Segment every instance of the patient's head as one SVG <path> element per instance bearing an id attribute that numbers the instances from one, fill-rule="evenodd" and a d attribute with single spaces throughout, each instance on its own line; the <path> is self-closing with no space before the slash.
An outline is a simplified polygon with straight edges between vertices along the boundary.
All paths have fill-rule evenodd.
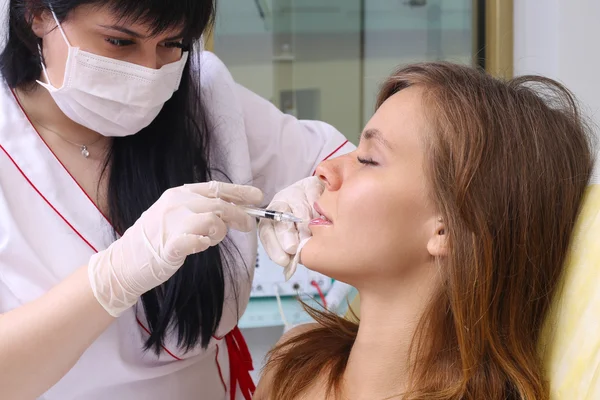
<path id="1" fill-rule="evenodd" d="M 326 190 L 314 207 L 324 217 L 309 226 L 314 236 L 301 253 L 304 265 L 350 283 L 383 286 L 390 284 L 397 287 L 399 281 L 412 281 L 425 264 L 431 263 L 432 257 L 445 255 L 445 230 L 439 220 L 441 216 L 433 194 L 434 190 L 425 170 L 427 157 L 426 147 L 433 128 L 426 112 L 429 106 L 425 102 L 425 88 L 418 84 L 399 91 L 390 89 L 362 133 L 358 149 L 353 153 L 322 163 L 317 170 L 317 174 L 325 184 Z"/>
<path id="2" fill-rule="evenodd" d="M 316 171 L 327 187 L 315 208 L 330 220 L 310 225 L 314 236 L 301 253 L 304 265 L 357 287 L 364 299 L 373 294 L 389 299 L 402 293 L 421 297 L 423 304 L 422 318 L 413 343 L 422 375 L 412 383 L 425 394 L 454 387 L 458 392 L 477 394 L 468 398 L 484 398 L 487 389 L 500 396 L 514 389 L 529 398 L 543 398 L 543 380 L 534 349 L 566 256 L 571 233 L 593 164 L 589 137 L 570 92 L 556 82 L 542 77 L 523 77 L 504 82 L 468 67 L 439 63 L 413 65 L 399 70 L 383 85 L 376 112 L 363 131 L 357 151 L 323 163 Z"/>
<path id="3" fill-rule="evenodd" d="M 523 77 L 507 82 L 498 80 L 471 68 L 445 63 L 417 64 L 400 69 L 387 80 L 381 91 L 376 112 L 363 131 L 358 149 L 353 153 L 322 163 L 316 171 L 327 189 L 314 207 L 330 221 L 318 221 L 310 226 L 313 236 L 302 252 L 302 262 L 309 267 L 361 288 L 394 289 L 407 282 L 412 284 L 436 276 L 437 284 L 451 297 L 457 290 L 490 302 L 498 292 L 512 296 L 502 301 L 525 301 L 548 292 L 560 270 L 580 201 L 591 167 L 589 139 L 569 91 L 553 81 L 539 77 Z"/>

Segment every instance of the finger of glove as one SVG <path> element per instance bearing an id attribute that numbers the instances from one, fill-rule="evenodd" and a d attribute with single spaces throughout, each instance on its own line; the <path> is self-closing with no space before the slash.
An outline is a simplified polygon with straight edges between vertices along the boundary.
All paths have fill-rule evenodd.
<path id="1" fill-rule="evenodd" d="M 284 251 L 274 230 L 273 221 L 267 220 L 261 220 L 259 224 L 259 237 L 264 249 L 271 260 L 277 264 L 283 267 L 287 266 L 291 260 L 291 256 Z"/>
<path id="2" fill-rule="evenodd" d="M 207 236 L 203 236 L 185 233 L 176 237 L 172 240 L 169 241 L 165 247 L 165 261 L 172 265 L 181 265 L 188 255 L 199 253 L 204 251 L 212 245 L 212 240 Z"/>
<path id="3" fill-rule="evenodd" d="M 250 232 L 255 226 L 255 220 L 240 208 L 222 199 L 215 199 L 198 196 L 198 198 L 187 202 L 186 207 L 194 213 L 205 213 L 210 212 L 216 215 L 232 229 L 244 232 Z"/>
<path id="4" fill-rule="evenodd" d="M 189 184 L 184 185 L 185 189 L 205 197 L 214 198 L 219 198 L 229 202 L 241 205 L 258 205 L 262 203 L 264 197 L 262 191 L 258 188 L 246 185 L 240 185 L 215 181 L 201 183 Z"/>
<path id="5" fill-rule="evenodd" d="M 310 218 L 302 218 L 306 220 L 311 220 L 319 217 L 319 215 L 314 208 L 314 205 L 322 195 L 325 187 L 322 181 L 317 177 L 312 177 L 304 180 L 302 185 L 305 189 L 306 202 L 310 210 Z M 299 235 L 299 240 L 302 241 L 312 236 L 312 234 L 306 222 L 302 224 L 297 224 Z M 292 211 L 295 213 L 299 213 L 302 211 Z"/>
<path id="6" fill-rule="evenodd" d="M 292 210 L 292 214 L 300 218 L 305 221 L 309 221 L 320 216 L 315 211 L 313 206 L 314 202 L 310 202 L 306 199 L 305 201 L 298 201 L 290 202 L 290 206 Z M 308 227 L 308 223 L 304 222 L 295 224 L 295 228 L 298 233 L 298 243 L 307 238 L 313 236 Z M 294 253 L 297 251 L 296 249 Z"/>
<path id="7" fill-rule="evenodd" d="M 226 224 L 221 217 L 214 213 L 210 212 L 195 214 L 190 215 L 183 224 L 182 229 L 184 234 L 186 234 L 209 237 L 210 245 L 213 246 L 221 242 L 226 237 L 228 229 Z"/>
<path id="8" fill-rule="evenodd" d="M 295 254 L 299 240 L 298 231 L 294 223 L 286 222 L 273 222 L 274 231 L 283 251 L 291 255 Z M 289 213 L 293 213 L 289 203 L 279 200 L 271 202 L 268 208 L 271 210 Z"/>
<path id="9" fill-rule="evenodd" d="M 300 242 L 298 248 L 297 253 L 290 261 L 287 267 L 284 268 L 284 272 L 285 280 L 288 281 L 295 272 L 298 264 L 302 262 L 301 259 L 301 253 L 303 249 L 310 239 L 311 238 L 306 238 Z"/>
<path id="10" fill-rule="evenodd" d="M 298 232 L 294 223 L 270 221 L 264 221 L 264 223 L 269 223 L 273 230 L 279 244 L 280 249 L 290 255 L 294 255 L 299 241 Z M 289 203 L 283 200 L 275 200 L 268 205 L 268 209 L 275 211 L 287 213 L 293 213 Z M 280 258 L 283 262 L 283 258 L 281 255 Z"/>
<path id="11" fill-rule="evenodd" d="M 289 263 L 288 264 L 284 269 L 284 278 L 286 282 L 289 281 L 296 271 L 298 263 L 297 259 L 294 257 L 295 258 L 291 258 Z"/>
<path id="12" fill-rule="evenodd" d="M 306 179 L 302 181 L 302 186 L 303 186 L 306 198 L 311 207 L 313 207 L 314 203 L 320 198 L 323 193 L 325 187 L 322 181 L 318 177 L 314 176 Z"/>

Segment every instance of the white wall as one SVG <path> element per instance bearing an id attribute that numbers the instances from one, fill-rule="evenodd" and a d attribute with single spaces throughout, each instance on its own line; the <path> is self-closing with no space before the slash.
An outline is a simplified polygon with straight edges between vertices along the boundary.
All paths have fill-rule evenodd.
<path id="1" fill-rule="evenodd" d="M 514 59 L 515 75 L 519 75 L 531 73 L 541 74 L 553 78 L 558 77 L 559 29 L 558 22 L 559 0 L 514 0 Z"/>
<path id="2" fill-rule="evenodd" d="M 600 0 L 514 0 L 514 63 L 516 75 L 531 73 L 542 74 L 560 81 L 573 91 L 581 103 L 585 112 L 596 126 L 595 129 L 597 136 L 600 131 Z M 596 176 L 600 178 L 600 162 L 596 170 Z"/>

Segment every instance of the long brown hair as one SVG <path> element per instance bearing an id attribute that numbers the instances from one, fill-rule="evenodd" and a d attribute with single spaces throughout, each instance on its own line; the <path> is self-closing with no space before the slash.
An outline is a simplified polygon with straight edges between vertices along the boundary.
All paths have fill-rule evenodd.
<path id="1" fill-rule="evenodd" d="M 409 390 L 405 397 L 413 399 L 499 399 L 545 400 L 549 396 L 541 363 L 536 348 L 542 325 L 560 277 L 580 203 L 592 169 L 591 137 L 571 93 L 556 81 L 538 76 L 526 76 L 503 82 L 473 68 L 446 63 L 423 63 L 400 68 L 382 86 L 377 107 L 394 94 L 415 84 L 424 90 L 424 107 L 430 129 L 425 138 L 426 170 L 434 200 L 447 229 L 449 255 L 437 261 L 444 281 L 422 318 L 412 342 L 412 352 L 416 357 Z M 323 373 L 328 375 L 328 395 L 340 389 L 343 375 L 359 325 L 326 312 L 309 310 L 321 327 L 294 337 L 272 350 L 266 369 L 273 377 L 270 399 L 295 400 Z"/>

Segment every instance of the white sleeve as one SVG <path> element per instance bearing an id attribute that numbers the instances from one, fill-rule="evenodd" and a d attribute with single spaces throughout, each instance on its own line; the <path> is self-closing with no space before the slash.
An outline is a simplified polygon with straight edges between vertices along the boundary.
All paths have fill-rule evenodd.
<path id="1" fill-rule="evenodd" d="M 260 188 L 264 192 L 267 203 L 279 191 L 301 179 L 312 175 L 320 162 L 327 159 L 353 151 L 355 147 L 342 134 L 329 124 L 318 121 L 299 120 L 278 110 L 273 104 L 238 84 L 236 90 L 243 110 L 245 127 L 247 136 L 254 185 Z"/>

